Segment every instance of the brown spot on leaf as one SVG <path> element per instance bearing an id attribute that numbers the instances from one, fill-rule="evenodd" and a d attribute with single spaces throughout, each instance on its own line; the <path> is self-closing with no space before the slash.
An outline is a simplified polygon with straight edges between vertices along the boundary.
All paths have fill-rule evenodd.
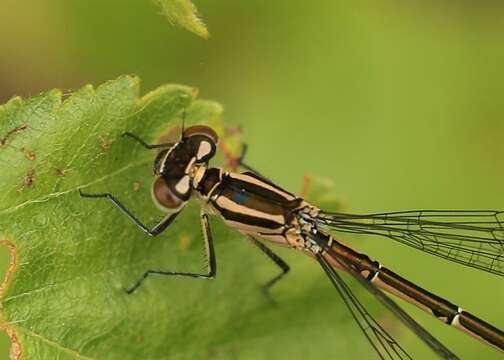
<path id="1" fill-rule="evenodd" d="M 144 185 L 142 181 L 134 181 L 133 183 L 133 187 L 134 191 L 138 191 L 139 189 L 143 187 L 143 185 Z"/>
<path id="2" fill-rule="evenodd" d="M 30 169 L 27 174 L 25 178 L 24 184 L 26 187 L 30 187 L 33 185 L 35 174 L 35 169 Z"/>
<path id="3" fill-rule="evenodd" d="M 24 154 L 26 159 L 30 160 L 31 161 L 35 160 L 36 156 L 35 152 L 32 151 L 25 148 L 21 148 L 21 150 Z"/>
<path id="4" fill-rule="evenodd" d="M 0 138 L 0 146 L 2 146 L 6 144 L 9 138 L 13 137 L 13 136 L 22 131 L 26 129 L 27 129 L 28 126 L 26 124 L 22 124 L 8 131 L 4 137 Z"/>
<path id="5" fill-rule="evenodd" d="M 35 169 L 31 169 L 26 173 L 28 174 L 24 177 L 23 182 L 21 186 L 17 191 L 20 192 L 22 192 L 25 188 L 30 187 L 33 185 L 36 172 L 35 173 Z"/>
<path id="6" fill-rule="evenodd" d="M 56 169 L 55 168 L 55 172 L 56 176 L 62 177 L 65 176 L 66 170 Z"/>
<path id="7" fill-rule="evenodd" d="M 74 92 L 70 89 L 65 89 L 63 90 L 62 88 L 61 93 L 61 98 L 63 101 L 70 97 L 73 93 Z"/>
<path id="8" fill-rule="evenodd" d="M 103 136 L 99 136 L 100 143 L 100 147 L 101 147 L 103 153 L 107 152 L 109 150 L 111 142 L 104 137 Z"/>
<path id="9" fill-rule="evenodd" d="M 187 251 L 188 248 L 190 243 L 190 238 L 187 234 L 183 233 L 179 236 L 179 245 L 181 250 L 183 251 Z"/>

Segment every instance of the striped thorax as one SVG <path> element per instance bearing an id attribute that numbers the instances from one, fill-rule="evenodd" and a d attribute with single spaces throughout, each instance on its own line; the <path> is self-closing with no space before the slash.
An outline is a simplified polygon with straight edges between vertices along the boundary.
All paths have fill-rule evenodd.
<path id="1" fill-rule="evenodd" d="M 199 198 L 208 212 L 220 216 L 226 224 L 243 233 L 268 240 L 289 247 L 303 248 L 305 244 L 305 239 L 302 235 L 302 225 L 299 221 L 299 212 L 314 211 L 315 208 L 302 199 L 272 184 L 268 181 L 250 172 L 239 174 L 226 172 L 219 168 L 205 168 L 201 167 L 197 170 L 193 183 Z"/>

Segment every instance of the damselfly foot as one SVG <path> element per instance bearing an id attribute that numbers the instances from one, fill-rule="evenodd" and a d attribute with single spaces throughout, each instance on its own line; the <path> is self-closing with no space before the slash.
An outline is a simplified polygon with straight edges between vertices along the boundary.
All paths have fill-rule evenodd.
<path id="1" fill-rule="evenodd" d="M 262 286 L 262 291 L 264 295 L 272 304 L 276 306 L 277 304 L 273 298 L 270 291 L 273 285 L 274 285 L 284 277 L 290 270 L 290 268 L 288 264 L 271 250 L 264 244 L 255 238 L 251 236 L 248 237 L 254 245 L 273 261 L 275 265 L 281 269 L 281 273 L 276 276 L 270 280 Z"/>
<path id="2" fill-rule="evenodd" d="M 137 281 L 134 285 L 129 288 L 125 288 L 126 293 L 129 295 L 136 291 L 149 276 L 157 275 L 158 276 L 175 276 L 195 278 L 204 279 L 213 279 L 215 276 L 215 269 L 209 269 L 209 272 L 206 274 L 191 273 L 183 272 L 171 272 L 167 271 L 149 270 L 144 273 Z"/>

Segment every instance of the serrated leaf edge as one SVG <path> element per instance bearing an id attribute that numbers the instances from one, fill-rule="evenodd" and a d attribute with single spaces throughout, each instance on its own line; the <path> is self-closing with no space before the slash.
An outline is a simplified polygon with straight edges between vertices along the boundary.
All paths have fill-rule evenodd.
<path id="1" fill-rule="evenodd" d="M 191 0 L 183 0 L 184 4 L 183 5 L 185 12 L 185 17 L 180 16 L 175 12 L 170 11 L 170 7 L 166 0 L 153 0 L 170 23 L 179 25 L 181 27 L 205 39 L 209 39 L 210 35 L 207 28 L 198 11 L 197 8 Z"/>
<path id="2" fill-rule="evenodd" d="M 17 266 L 17 261 L 16 248 L 15 244 L 5 238 L 4 240 L 0 240 L 0 245 L 5 247 L 8 249 L 10 258 L 8 268 L 3 280 L 0 286 L 0 309 L 2 309 L 2 305 L 6 290 L 12 278 Z M 10 356 L 11 360 L 20 360 L 22 352 L 20 343 L 16 335 L 14 328 L 7 322 L 2 318 L 0 325 L 0 329 L 6 332 L 11 341 Z"/>

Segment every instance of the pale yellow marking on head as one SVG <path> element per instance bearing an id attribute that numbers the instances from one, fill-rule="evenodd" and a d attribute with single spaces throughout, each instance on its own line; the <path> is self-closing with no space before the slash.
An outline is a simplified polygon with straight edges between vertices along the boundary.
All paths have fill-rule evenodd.
<path id="1" fill-rule="evenodd" d="M 181 194 L 185 194 L 189 191 L 190 187 L 190 177 L 187 175 L 186 175 L 176 184 L 175 188 L 177 192 Z"/>
<path id="2" fill-rule="evenodd" d="M 197 159 L 201 159 L 207 155 L 211 152 L 212 148 L 211 144 L 207 141 L 201 141 L 199 147 L 197 155 Z"/>
<path id="3" fill-rule="evenodd" d="M 206 168 L 202 166 L 198 168 L 197 169 L 193 176 L 192 183 L 194 188 L 197 188 L 199 184 L 205 175 L 206 169 Z"/>

